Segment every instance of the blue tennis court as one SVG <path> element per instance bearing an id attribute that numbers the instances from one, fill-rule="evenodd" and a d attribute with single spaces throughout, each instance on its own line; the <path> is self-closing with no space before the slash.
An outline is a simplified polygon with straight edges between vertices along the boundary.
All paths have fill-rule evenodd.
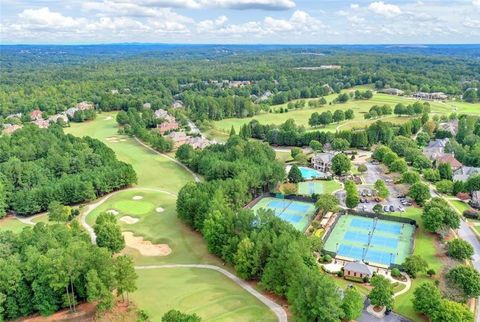
<path id="1" fill-rule="evenodd" d="M 415 228 L 413 225 L 391 221 L 364 217 L 353 215 L 342 215 L 339 219 L 325 243 L 325 250 L 336 253 L 337 256 L 352 260 L 361 260 L 376 265 L 389 266 L 392 264 L 402 264 L 407 256 L 411 254 L 413 243 L 413 237 Z"/>
<path id="2" fill-rule="evenodd" d="M 252 209 L 256 210 L 261 208 L 273 210 L 276 216 L 287 222 L 291 223 L 295 228 L 303 232 L 307 227 L 311 219 L 315 213 L 315 205 L 312 203 L 303 202 L 294 200 L 284 199 L 269 197 L 265 197 L 258 201 L 258 203 L 253 206 Z"/>

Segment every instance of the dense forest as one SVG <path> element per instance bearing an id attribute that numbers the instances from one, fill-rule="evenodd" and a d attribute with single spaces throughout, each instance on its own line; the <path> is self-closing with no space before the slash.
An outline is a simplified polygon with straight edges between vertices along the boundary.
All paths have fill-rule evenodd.
<path id="1" fill-rule="evenodd" d="M 2 191 L 0 201 L 0 215 L 4 215 L 6 210 L 22 215 L 28 215 L 46 210 L 52 201 L 57 201 L 66 205 L 75 204 L 92 200 L 102 195 L 128 186 L 136 182 L 136 175 L 131 165 L 118 161 L 113 151 L 100 141 L 89 137 L 81 138 L 70 135 L 65 135 L 61 127 L 57 125 L 52 126 L 47 129 L 40 129 L 33 125 L 28 125 L 9 136 L 0 136 L 0 187 Z"/>
<path id="2" fill-rule="evenodd" d="M 477 89 L 480 85 L 478 78 L 480 67 L 476 58 L 469 55 L 462 56 L 459 48 L 457 56 L 428 55 L 412 52 L 407 54 L 402 51 L 374 52 L 367 48 L 347 47 L 338 48 L 320 47 L 304 48 L 268 48 L 260 50 L 255 47 L 240 47 L 223 48 L 203 46 L 190 49 L 173 47 L 161 48 L 157 46 L 120 46 L 111 51 L 108 46 L 66 47 L 4 46 L 0 59 L 0 114 L 4 117 L 15 112 L 28 112 L 38 107 L 48 115 L 63 111 L 81 101 L 93 102 L 100 110 L 140 108 L 147 102 L 155 109 L 169 107 L 175 99 L 183 101 L 191 118 L 198 121 L 250 116 L 262 110 L 268 110 L 268 105 L 284 103 L 293 99 L 318 97 L 357 85 L 372 84 L 378 89 L 393 87 L 409 92 L 416 91 L 435 92 L 440 91 L 457 96 L 464 94 L 467 101 L 478 101 Z M 329 65 L 341 66 L 340 68 L 308 69 L 302 68 Z"/>
<path id="3" fill-rule="evenodd" d="M 38 312 L 43 315 L 50 315 L 62 308 L 69 308 L 71 312 L 76 310 L 76 306 L 83 301 L 96 302 L 99 311 L 110 308 L 115 302 L 114 294 L 119 295 L 123 293 L 135 290 L 136 275 L 133 266 L 133 262 L 130 257 L 118 255 L 114 257 L 108 248 L 93 245 L 88 235 L 77 221 L 72 221 L 70 225 L 60 224 L 47 225 L 41 222 L 32 228 L 25 228 L 20 234 L 15 234 L 10 231 L 0 232 L 0 300 L 0 321 L 11 320 Z"/>

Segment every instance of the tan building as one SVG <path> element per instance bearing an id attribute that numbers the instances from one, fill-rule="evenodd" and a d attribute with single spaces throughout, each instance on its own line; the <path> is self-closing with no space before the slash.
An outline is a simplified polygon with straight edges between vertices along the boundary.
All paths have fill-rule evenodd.
<path id="1" fill-rule="evenodd" d="M 175 148 L 177 148 L 184 144 L 186 144 L 188 141 L 188 137 L 185 132 L 170 132 L 167 137 L 173 142 L 174 149 Z"/>
<path id="2" fill-rule="evenodd" d="M 356 262 L 349 262 L 344 265 L 344 276 L 347 277 L 356 277 L 361 278 L 368 277 L 372 277 L 373 273 L 373 269 L 372 269 L 367 265 L 364 263 L 360 261 Z"/>

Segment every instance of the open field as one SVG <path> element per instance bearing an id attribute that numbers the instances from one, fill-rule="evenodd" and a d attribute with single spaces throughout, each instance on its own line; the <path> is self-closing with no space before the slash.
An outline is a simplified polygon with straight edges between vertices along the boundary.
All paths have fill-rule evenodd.
<path id="1" fill-rule="evenodd" d="M 205 242 L 199 233 L 193 231 L 177 218 L 175 194 L 188 182 L 194 179 L 190 173 L 170 160 L 155 153 L 142 146 L 133 139 L 116 135 L 115 113 L 104 113 L 97 116 L 97 121 L 75 124 L 65 131 L 76 135 L 89 135 L 101 140 L 115 151 L 119 159 L 132 164 L 139 178 L 137 187 L 111 195 L 107 200 L 87 216 L 86 220 L 91 226 L 100 212 L 111 210 L 117 218 L 130 217 L 131 222 L 118 220 L 123 232 L 132 232 L 134 236 L 143 237 L 145 241 L 155 245 L 159 244 L 166 245 L 172 250 L 168 256 L 143 256 L 138 249 L 126 247 L 124 252 L 132 256 L 136 265 L 181 264 L 208 264 L 223 266 L 223 262 L 208 252 Z M 139 307 L 146 310 L 154 321 L 159 321 L 163 313 L 173 308 L 189 312 L 195 312 L 206 319 L 227 321 L 240 319 L 243 321 L 274 320 L 274 315 L 266 306 L 220 273 L 214 271 L 197 269 L 176 268 L 172 269 L 136 270 L 139 276 L 138 289 L 132 296 Z M 224 269 L 232 270 L 229 266 Z"/>
<path id="2" fill-rule="evenodd" d="M 137 305 L 148 312 L 153 321 L 161 321 L 161 316 L 170 309 L 175 309 L 190 313 L 196 313 L 205 321 L 276 321 L 275 316 L 265 305 L 241 289 L 232 281 L 219 272 L 190 268 L 160 269 L 136 270 L 139 277 L 137 283 L 139 290 L 131 295 Z"/>
<path id="3" fill-rule="evenodd" d="M 254 118 L 263 124 L 280 124 L 291 118 L 299 125 L 303 125 L 308 129 L 312 129 L 308 124 L 308 120 L 313 112 L 333 111 L 339 109 L 344 110 L 353 109 L 355 113 L 355 119 L 331 124 L 324 128 L 318 128 L 334 132 L 337 128 L 345 130 L 355 128 L 362 128 L 378 120 L 364 120 L 364 114 L 374 105 L 381 105 L 388 104 L 393 108 L 397 103 L 410 104 L 416 101 L 414 98 L 394 96 L 380 93 L 376 93 L 371 100 L 350 100 L 344 104 L 337 104 L 327 105 L 317 108 L 307 108 L 296 110 L 291 110 L 287 113 L 264 113 L 248 118 L 236 119 L 238 118 L 226 119 L 214 122 L 214 128 L 215 132 L 229 133 L 232 125 L 238 133 L 241 126 L 248 123 Z M 450 101 L 445 103 L 441 102 L 431 101 L 432 113 L 448 114 L 454 112 L 457 107 L 457 113 L 480 115 L 480 104 L 471 104 L 463 102 Z M 408 120 L 408 117 L 399 117 L 392 115 L 380 119 L 394 123 L 402 123 Z M 337 95 L 333 94 L 325 97 L 328 103 L 332 102 Z M 271 106 L 273 110 L 286 107 L 286 104 L 275 106 Z M 307 102 L 312 99 L 306 99 Z"/>
<path id="4" fill-rule="evenodd" d="M 461 213 L 464 214 L 462 213 L 466 210 L 472 209 L 471 208 L 467 203 L 457 200 L 450 200 L 451 204 Z"/>
<path id="5" fill-rule="evenodd" d="M 339 182 L 332 180 L 322 180 L 320 181 L 314 181 L 302 182 L 298 183 L 298 194 L 305 195 L 310 195 L 314 193 L 319 194 L 331 194 L 335 191 L 341 188 L 343 186 Z"/>
<path id="6" fill-rule="evenodd" d="M 23 228 L 31 226 L 32 225 L 25 224 L 20 221 L 14 217 L 8 217 L 0 220 L 0 231 L 4 231 L 9 230 L 15 233 L 17 233 L 21 232 Z"/>

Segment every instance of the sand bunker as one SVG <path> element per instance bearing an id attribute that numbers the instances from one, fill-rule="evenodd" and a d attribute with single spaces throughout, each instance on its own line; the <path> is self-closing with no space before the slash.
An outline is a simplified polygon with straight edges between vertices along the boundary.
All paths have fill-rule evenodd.
<path id="1" fill-rule="evenodd" d="M 156 210 L 157 213 L 161 213 L 164 212 L 164 208 L 160 207 L 157 207 Z"/>
<path id="2" fill-rule="evenodd" d="M 106 120 L 110 120 L 114 119 L 110 116 L 109 116 L 104 119 Z"/>
<path id="3" fill-rule="evenodd" d="M 124 232 L 121 234 L 125 237 L 126 246 L 133 248 L 137 250 L 144 256 L 165 256 L 170 255 L 171 251 L 170 247 L 166 244 L 153 244 L 149 241 L 143 239 L 143 237 L 138 237 L 134 236 L 132 232 Z"/>
<path id="4" fill-rule="evenodd" d="M 105 140 L 111 143 L 118 143 L 119 141 L 118 137 L 114 136 L 110 137 L 105 138 Z"/>
<path id="5" fill-rule="evenodd" d="M 107 213 L 114 215 L 118 215 L 120 213 L 118 211 L 113 209 L 109 209 L 108 211 L 107 209 Z"/>
<path id="6" fill-rule="evenodd" d="M 129 216 L 124 216 L 119 219 L 119 220 L 128 224 L 134 224 L 138 222 L 139 220 L 140 219 Z"/>
<path id="7" fill-rule="evenodd" d="M 143 196 L 135 195 L 137 196 L 135 196 L 131 199 L 135 200 L 139 200 L 143 199 Z"/>

